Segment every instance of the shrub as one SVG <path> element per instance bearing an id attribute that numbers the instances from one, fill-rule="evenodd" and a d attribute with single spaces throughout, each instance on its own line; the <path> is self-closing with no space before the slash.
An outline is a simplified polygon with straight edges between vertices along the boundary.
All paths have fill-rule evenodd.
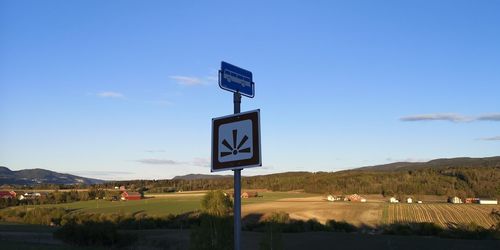
<path id="1" fill-rule="evenodd" d="M 215 216 L 225 216 L 229 215 L 232 210 L 233 206 L 231 199 L 220 190 L 215 191 L 211 191 L 206 194 L 202 200 L 202 204 L 203 212 Z"/>
<path id="2" fill-rule="evenodd" d="M 326 227 L 329 228 L 330 231 L 341 232 L 354 232 L 358 229 L 354 226 L 344 221 L 342 221 L 328 220 L 326 223 Z"/>
<path id="3" fill-rule="evenodd" d="M 274 213 L 273 213 L 268 217 L 266 221 L 269 222 L 276 223 L 285 224 L 290 222 L 290 217 L 288 213 L 282 212 L 276 212 Z"/>
<path id="4" fill-rule="evenodd" d="M 190 248 L 193 249 L 222 249 L 220 250 L 229 249 L 228 250 L 233 248 L 234 241 L 233 236 L 233 224 L 232 217 L 229 216 L 232 209 L 232 201 L 221 191 L 211 191 L 204 196 L 202 203 L 203 212 L 199 217 L 199 225 L 193 227 L 190 237 L 191 241 Z"/>

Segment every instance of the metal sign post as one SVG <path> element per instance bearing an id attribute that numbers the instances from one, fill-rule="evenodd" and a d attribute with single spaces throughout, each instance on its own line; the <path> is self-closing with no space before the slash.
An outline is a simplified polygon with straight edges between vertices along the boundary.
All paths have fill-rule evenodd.
<path id="1" fill-rule="evenodd" d="M 241 170 L 245 168 L 262 166 L 261 148 L 260 141 L 260 110 L 249 111 L 241 113 L 241 95 L 253 98 L 255 94 L 255 86 L 252 78 L 252 72 L 238 67 L 222 61 L 219 73 L 219 85 L 222 89 L 233 92 L 234 114 L 222 117 L 212 118 L 212 139 L 211 172 L 233 170 L 234 176 L 234 250 L 240 250 L 241 236 Z"/>
<path id="2" fill-rule="evenodd" d="M 234 216 L 234 250 L 240 250 L 241 228 L 241 169 L 234 169 L 234 202 L 233 206 Z M 241 96 L 238 92 L 233 93 L 234 110 L 234 114 L 240 113 L 241 103 Z"/>

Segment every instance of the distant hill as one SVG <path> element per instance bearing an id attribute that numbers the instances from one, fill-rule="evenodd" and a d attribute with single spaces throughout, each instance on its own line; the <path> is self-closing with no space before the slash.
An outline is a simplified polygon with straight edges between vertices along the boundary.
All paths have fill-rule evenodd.
<path id="1" fill-rule="evenodd" d="M 348 171 L 402 171 L 415 170 L 425 168 L 431 168 L 436 170 L 440 169 L 464 167 L 469 168 L 492 167 L 500 167 L 500 155 L 495 157 L 477 158 L 460 157 L 462 158 L 449 158 L 437 159 L 426 162 L 399 162 L 381 165 L 372 166 L 364 167 L 353 169 Z"/>
<path id="2" fill-rule="evenodd" d="M 11 185 L 26 185 L 49 184 L 62 184 L 66 185 L 77 184 L 99 184 L 105 182 L 102 180 L 82 177 L 68 174 L 60 173 L 48 170 L 42 169 L 27 169 L 23 170 L 13 171 L 6 167 L 0 166 L 0 185 L 8 184 Z"/>
<path id="3" fill-rule="evenodd" d="M 206 179 L 215 179 L 226 178 L 230 178 L 233 176 L 231 175 L 217 175 L 199 174 L 189 174 L 187 175 L 180 176 L 176 176 L 171 180 L 187 180 Z"/>

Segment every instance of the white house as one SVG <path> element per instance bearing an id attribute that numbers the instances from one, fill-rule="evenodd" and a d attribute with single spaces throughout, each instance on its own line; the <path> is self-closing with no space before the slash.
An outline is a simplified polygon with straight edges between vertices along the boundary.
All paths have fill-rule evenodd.
<path id="1" fill-rule="evenodd" d="M 481 199 L 483 198 L 479 199 L 479 204 L 490 205 L 498 205 L 498 200 L 494 199 Z"/>
<path id="2" fill-rule="evenodd" d="M 332 201 L 332 203 L 335 199 L 334 196 L 330 195 L 328 195 L 327 198 L 328 201 Z"/>
<path id="3" fill-rule="evenodd" d="M 417 201 L 418 204 L 421 204 L 424 203 L 420 200 Z"/>
<path id="4" fill-rule="evenodd" d="M 23 194 L 18 197 L 19 200 L 31 200 L 39 198 L 41 195 L 41 193 L 37 192 L 28 192 Z"/>
<path id="5" fill-rule="evenodd" d="M 341 201 L 342 199 L 342 197 L 341 196 L 329 195 L 327 197 L 328 202 L 329 201 L 333 201 L 331 202 L 336 201 Z"/>
<path id="6" fill-rule="evenodd" d="M 398 201 L 395 197 L 391 197 L 389 201 L 391 203 L 399 203 L 399 199 Z"/>
<path id="7" fill-rule="evenodd" d="M 367 202 L 366 198 L 362 198 L 361 197 L 360 202 L 364 202 L 362 203 Z"/>
<path id="8" fill-rule="evenodd" d="M 413 201 L 411 197 L 409 197 L 406 199 L 407 203 L 413 203 Z"/>
<path id="9" fill-rule="evenodd" d="M 460 198 L 455 196 L 456 197 L 449 198 L 449 202 L 455 204 L 459 204 L 463 203 L 461 199 Z"/>

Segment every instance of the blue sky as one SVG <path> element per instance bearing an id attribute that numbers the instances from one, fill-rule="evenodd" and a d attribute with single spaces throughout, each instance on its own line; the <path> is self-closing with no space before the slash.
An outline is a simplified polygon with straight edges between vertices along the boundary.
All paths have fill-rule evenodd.
<path id="1" fill-rule="evenodd" d="M 232 94 L 218 87 L 216 77 L 222 59 L 253 72 L 256 91 L 255 99 L 242 98 L 242 111 L 261 108 L 263 167 L 243 170 L 244 176 L 287 171 L 330 171 L 398 161 L 421 161 L 444 157 L 482 157 L 500 155 L 500 1 L 250 1 L 246 3 L 230 1 L 0 1 L 0 164 L 12 169 L 41 168 L 105 179 L 166 178 L 189 173 L 209 173 L 211 118 L 232 114 Z"/>

